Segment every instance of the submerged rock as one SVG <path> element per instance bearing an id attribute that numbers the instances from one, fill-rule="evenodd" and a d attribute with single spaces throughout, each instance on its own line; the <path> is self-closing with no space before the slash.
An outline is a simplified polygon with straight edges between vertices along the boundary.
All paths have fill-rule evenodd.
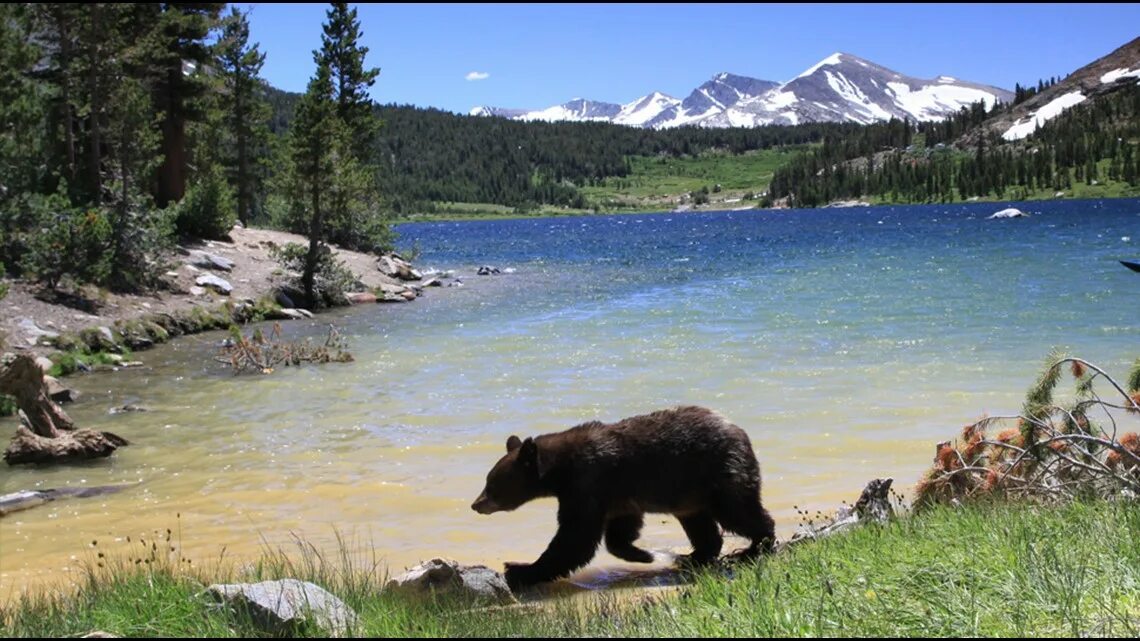
<path id="1" fill-rule="evenodd" d="M 500 269 L 496 267 L 485 265 L 479 267 L 477 271 L 477 275 L 497 275 L 502 273 Z"/>
<path id="2" fill-rule="evenodd" d="M 215 584 L 208 587 L 207 592 L 221 602 L 231 607 L 247 608 L 254 620 L 272 634 L 289 634 L 293 629 L 307 621 L 312 621 L 332 636 L 343 637 L 359 623 L 356 613 L 337 597 L 315 584 L 294 579 L 236 584 Z"/>
<path id="3" fill-rule="evenodd" d="M 482 565 L 471 566 L 463 565 L 453 560 L 436 558 L 411 568 L 388 582 L 386 589 L 425 595 L 433 593 L 472 597 L 480 601 L 498 603 L 513 603 L 517 602 L 502 574 Z"/>
<path id="4" fill-rule="evenodd" d="M 1016 208 L 1009 208 L 1002 210 L 995 213 L 986 219 L 996 219 L 1015 218 L 1028 217 L 1028 214 Z"/>

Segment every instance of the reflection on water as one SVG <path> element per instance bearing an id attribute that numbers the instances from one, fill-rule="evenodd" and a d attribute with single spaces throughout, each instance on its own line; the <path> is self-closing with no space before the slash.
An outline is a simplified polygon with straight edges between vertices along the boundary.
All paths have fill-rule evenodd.
<path id="1" fill-rule="evenodd" d="M 1115 261 L 1140 255 L 1140 218 L 1138 201 L 1030 203 L 1028 220 L 984 221 L 995 205 L 871 208 L 858 211 L 742 212 L 405 225 L 400 244 L 421 246 L 423 267 L 458 270 L 466 286 L 432 290 L 412 305 L 356 307 L 285 325 L 286 338 L 323 337 L 328 321 L 339 325 L 356 362 L 280 369 L 269 376 L 235 378 L 212 359 L 220 333 L 188 337 L 141 354 L 146 368 L 71 379 L 84 397 L 68 411 L 84 426 L 116 432 L 133 443 L 106 460 L 66 467 L 0 469 L 0 491 L 135 482 L 140 486 L 111 496 L 60 501 L 0 519 L 0 594 L 62 578 L 93 550 L 127 549 L 126 537 L 180 530 L 183 554 L 200 564 L 219 558 L 247 559 L 299 537 L 331 551 L 339 533 L 357 553 L 373 548 L 395 570 L 440 555 L 499 568 L 503 561 L 532 561 L 556 531 L 554 500 L 538 501 L 511 513 L 480 516 L 469 508 L 509 436 L 557 431 L 591 419 L 613 420 L 678 404 L 713 406 L 749 432 L 762 466 L 764 501 L 785 537 L 795 531 L 795 507 L 826 510 L 855 497 L 869 478 L 891 475 L 905 492 L 928 464 L 935 444 L 981 414 L 1014 412 L 1049 348 L 1059 345 L 1122 374 L 1140 347 L 1140 279 Z M 611 585 L 637 568 L 602 552 L 566 586 Z M 687 541 L 674 518 L 651 516 L 641 542 L 650 549 L 687 551 Z M 516 269 L 500 276 L 474 276 L 480 263 Z M 151 411 L 111 416 L 107 409 L 128 402 Z"/>

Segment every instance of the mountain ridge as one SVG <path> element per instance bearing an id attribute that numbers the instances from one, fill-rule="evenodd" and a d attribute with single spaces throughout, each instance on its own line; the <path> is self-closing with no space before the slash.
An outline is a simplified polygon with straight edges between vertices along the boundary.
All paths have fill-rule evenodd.
<path id="1" fill-rule="evenodd" d="M 973 102 L 1010 102 L 1014 93 L 1000 88 L 941 75 L 933 79 L 922 79 L 906 75 L 851 54 L 836 52 L 816 63 L 794 78 L 784 83 L 721 72 L 695 89 L 683 101 L 656 91 L 624 104 L 576 100 L 540 110 L 523 110 L 481 106 L 471 109 L 470 115 L 498 116 L 520 120 L 571 121 L 602 121 L 658 129 L 690 125 L 709 127 L 752 127 L 773 124 L 793 125 L 808 122 L 852 122 L 864 124 L 896 118 L 919 120 L 939 120 Z M 584 110 L 581 102 L 604 105 L 604 109 Z"/>

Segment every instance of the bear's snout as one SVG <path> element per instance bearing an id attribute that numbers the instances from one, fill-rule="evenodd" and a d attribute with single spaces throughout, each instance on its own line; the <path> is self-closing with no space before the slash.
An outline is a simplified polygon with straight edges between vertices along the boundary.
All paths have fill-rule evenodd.
<path id="1" fill-rule="evenodd" d="M 484 515 L 491 514 L 500 510 L 499 506 L 489 499 L 484 491 L 471 506 L 474 511 Z"/>

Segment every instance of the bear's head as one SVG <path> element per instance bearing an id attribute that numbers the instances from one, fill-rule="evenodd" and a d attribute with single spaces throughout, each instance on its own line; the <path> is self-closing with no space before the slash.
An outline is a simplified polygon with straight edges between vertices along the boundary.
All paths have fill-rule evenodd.
<path id="1" fill-rule="evenodd" d="M 498 461 L 488 474 L 485 488 L 472 505 L 472 509 L 481 514 L 490 514 L 500 511 L 511 511 L 532 500 L 546 494 L 541 483 L 542 462 L 538 446 L 533 438 L 528 437 L 524 441 L 513 435 L 508 438 L 506 445 L 507 453 Z"/>

